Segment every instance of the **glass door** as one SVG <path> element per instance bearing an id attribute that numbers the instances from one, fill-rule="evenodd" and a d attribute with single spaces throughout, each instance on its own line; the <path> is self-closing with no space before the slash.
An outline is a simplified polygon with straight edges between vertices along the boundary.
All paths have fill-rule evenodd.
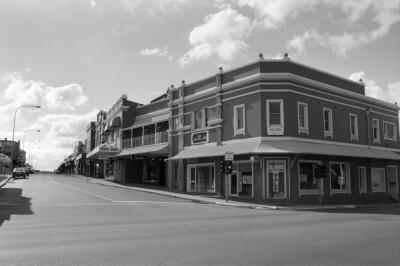
<path id="1" fill-rule="evenodd" d="M 196 166 L 188 166 L 188 170 L 187 185 L 187 191 L 190 192 L 195 192 L 197 191 L 196 182 L 197 184 L 196 171 Z"/>
<path id="2" fill-rule="evenodd" d="M 230 176 L 230 183 L 229 188 L 230 186 L 230 195 L 233 196 L 238 196 L 238 176 L 237 172 L 233 172 Z"/>
<path id="3" fill-rule="evenodd" d="M 390 196 L 397 200 L 399 195 L 398 194 L 398 184 L 397 167 L 395 166 L 388 166 L 388 186 L 389 184 L 388 191 Z"/>

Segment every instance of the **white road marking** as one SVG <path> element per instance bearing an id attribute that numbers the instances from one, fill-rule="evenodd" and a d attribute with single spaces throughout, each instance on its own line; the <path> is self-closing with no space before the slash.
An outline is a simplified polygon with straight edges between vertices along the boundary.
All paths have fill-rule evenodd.
<path id="1" fill-rule="evenodd" d="M 126 201 L 114 200 L 110 198 L 94 193 L 88 191 L 72 186 L 68 185 L 58 182 L 53 179 L 50 181 L 52 182 L 62 186 L 66 187 L 70 189 L 84 193 L 110 202 L 115 203 L 128 203 L 141 204 L 145 203 L 156 204 L 194 204 L 191 202 L 176 202 L 172 201 L 168 202 L 146 201 Z"/>
<path id="2" fill-rule="evenodd" d="M 57 184 L 71 189 L 77 191 L 93 196 L 110 202 L 114 202 L 114 200 L 97 194 L 84 190 L 80 189 L 76 187 L 64 184 L 56 181 L 52 179 L 52 182 Z"/>

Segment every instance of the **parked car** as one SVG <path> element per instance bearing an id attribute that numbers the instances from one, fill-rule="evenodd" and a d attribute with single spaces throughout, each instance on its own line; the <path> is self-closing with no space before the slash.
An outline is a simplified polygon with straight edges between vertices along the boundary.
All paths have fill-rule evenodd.
<path id="1" fill-rule="evenodd" d="M 20 167 L 21 168 L 14 168 L 13 171 L 13 175 L 12 175 L 15 180 L 18 177 L 26 178 L 26 172 L 24 168 Z"/>
<path id="2" fill-rule="evenodd" d="M 31 175 L 33 173 L 33 169 L 30 167 L 25 167 L 26 174 L 28 177 L 30 173 Z"/>

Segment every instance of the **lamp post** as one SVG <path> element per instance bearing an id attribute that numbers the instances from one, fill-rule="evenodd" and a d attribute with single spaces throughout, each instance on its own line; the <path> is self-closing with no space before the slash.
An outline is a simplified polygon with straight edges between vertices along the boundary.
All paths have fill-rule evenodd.
<path id="1" fill-rule="evenodd" d="M 23 150 L 25 150 L 24 147 L 25 141 L 25 137 L 27 132 L 40 132 L 40 130 L 38 129 L 36 130 L 28 130 L 24 131 L 23 142 Z"/>
<path id="2" fill-rule="evenodd" d="M 12 141 L 11 158 L 11 170 L 15 169 L 14 168 L 14 162 L 13 158 L 14 154 L 14 141 L 15 127 L 16 117 L 17 113 L 20 108 L 41 108 L 41 106 L 37 105 L 20 105 L 22 106 L 18 106 L 15 110 L 13 122 L 13 126 Z"/>

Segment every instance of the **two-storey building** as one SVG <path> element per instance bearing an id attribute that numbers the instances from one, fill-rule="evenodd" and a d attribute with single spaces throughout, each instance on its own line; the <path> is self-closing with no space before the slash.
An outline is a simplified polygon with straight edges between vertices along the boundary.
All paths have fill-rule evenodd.
<path id="1" fill-rule="evenodd" d="M 123 169 L 121 167 L 121 162 L 114 156 L 121 151 L 122 143 L 122 129 L 133 123 L 136 116 L 136 108 L 142 105 L 128 100 L 126 95 L 122 95 L 110 109 L 106 112 L 100 111 L 97 116 L 97 120 L 95 123 L 95 130 L 94 134 L 95 138 L 95 146 L 86 156 L 89 165 L 94 164 L 94 175 L 97 177 L 118 181 L 120 182 Z M 87 129 L 87 137 L 86 142 L 91 141 L 93 127 L 91 122 Z"/>
<path id="2" fill-rule="evenodd" d="M 398 200 L 398 170 L 400 155 L 398 109 L 397 105 L 366 96 L 364 85 L 290 60 L 287 55 L 281 60 L 266 60 L 260 55 L 259 61 L 225 72 L 221 67 L 217 74 L 189 84 L 182 83 L 178 88 L 171 88 L 169 95 L 170 130 L 168 167 L 169 187 L 180 191 L 222 194 L 227 193 L 231 197 L 242 197 L 262 201 L 318 203 L 370 202 Z M 233 171 L 227 180 L 217 167 L 226 152 L 234 152 Z"/>

